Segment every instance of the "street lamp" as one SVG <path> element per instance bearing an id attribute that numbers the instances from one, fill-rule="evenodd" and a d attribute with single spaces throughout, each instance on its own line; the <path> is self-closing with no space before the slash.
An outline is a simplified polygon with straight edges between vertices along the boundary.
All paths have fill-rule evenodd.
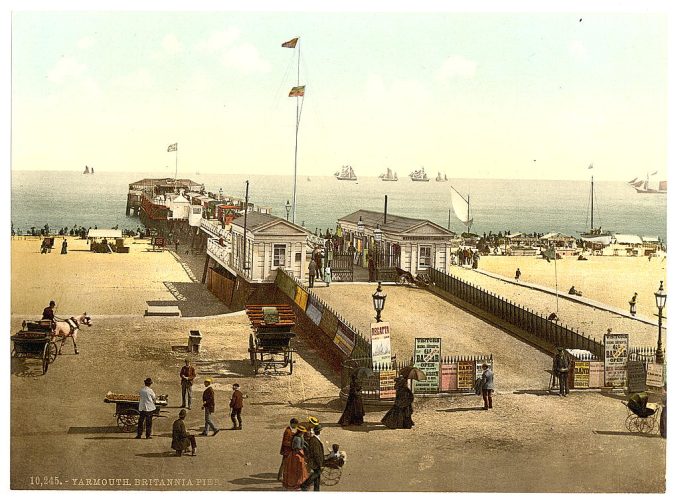
<path id="1" fill-rule="evenodd" d="M 358 222 L 357 223 L 357 233 L 359 234 L 363 234 L 365 230 L 365 225 L 360 215 Z"/>
<path id="2" fill-rule="evenodd" d="M 287 222 L 289 219 L 289 214 L 292 207 L 289 200 L 287 200 L 285 207 L 286 212 L 286 216 Z"/>
<path id="3" fill-rule="evenodd" d="M 375 242 L 379 244 L 381 242 L 382 236 L 382 231 L 380 228 L 379 224 L 377 224 L 376 227 L 373 232 Z"/>
<path id="4" fill-rule="evenodd" d="M 662 346 L 662 312 L 664 307 L 666 303 L 667 293 L 663 289 L 663 281 L 661 280 L 659 289 L 654 293 L 656 302 L 656 305 L 658 309 L 658 337 L 656 355 L 656 364 L 663 364 L 664 360 Z"/>
<path id="5" fill-rule="evenodd" d="M 376 312 L 376 322 L 381 322 L 380 314 L 384 308 L 386 298 L 387 294 L 383 292 L 381 286 L 381 282 L 378 282 L 377 290 L 372 296 L 374 308 Z"/>

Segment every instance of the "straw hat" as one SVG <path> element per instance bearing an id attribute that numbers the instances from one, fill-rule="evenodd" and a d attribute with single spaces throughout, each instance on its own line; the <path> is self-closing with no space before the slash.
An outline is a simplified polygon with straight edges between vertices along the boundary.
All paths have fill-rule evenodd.
<path id="1" fill-rule="evenodd" d="M 318 426 L 320 422 L 319 421 L 316 417 L 310 416 L 308 419 L 309 423 L 313 425 L 314 426 Z"/>
<path id="2" fill-rule="evenodd" d="M 299 425 L 297 428 L 298 432 L 306 433 L 307 431 L 306 427 L 302 426 L 304 425 Z"/>
<path id="3" fill-rule="evenodd" d="M 212 379 L 210 378 L 206 378 L 204 381 L 204 383 L 212 383 Z"/>

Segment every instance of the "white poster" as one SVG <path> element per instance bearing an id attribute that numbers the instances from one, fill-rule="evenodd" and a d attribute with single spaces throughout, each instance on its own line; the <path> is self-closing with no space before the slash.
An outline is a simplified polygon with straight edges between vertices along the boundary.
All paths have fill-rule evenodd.
<path id="1" fill-rule="evenodd" d="M 391 362 L 391 350 L 390 327 L 388 322 L 371 323 L 371 336 L 372 358 L 372 362 L 375 367 L 376 364 L 385 365 L 389 365 Z"/>

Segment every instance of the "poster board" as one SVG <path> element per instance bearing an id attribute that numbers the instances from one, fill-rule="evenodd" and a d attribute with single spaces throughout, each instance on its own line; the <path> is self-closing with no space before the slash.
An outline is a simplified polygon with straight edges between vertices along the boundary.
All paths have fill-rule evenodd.
<path id="1" fill-rule="evenodd" d="M 389 370 L 379 371 L 379 399 L 393 399 L 396 397 L 395 382 L 396 374 L 396 370 Z"/>
<path id="2" fill-rule="evenodd" d="M 299 306 L 302 311 L 306 311 L 308 297 L 308 293 L 304 289 L 299 286 L 296 286 L 296 290 L 294 300 L 295 304 Z"/>
<path id="3" fill-rule="evenodd" d="M 476 368 L 475 361 L 459 361 L 457 364 L 457 388 L 460 390 L 474 390 L 475 374 L 475 370 Z"/>
<path id="4" fill-rule="evenodd" d="M 354 347 L 355 343 L 355 339 L 354 334 L 348 326 L 338 320 L 336 334 L 334 340 L 334 342 L 339 349 L 346 355 L 350 355 Z"/>
<path id="5" fill-rule="evenodd" d="M 309 296 L 307 306 L 306 313 L 309 318 L 315 325 L 319 326 L 322 318 L 323 308 L 315 298 Z"/>
<path id="6" fill-rule="evenodd" d="M 646 372 L 644 363 L 640 361 L 629 361 L 627 364 L 627 387 L 629 393 L 642 392 L 646 391 Z"/>
<path id="7" fill-rule="evenodd" d="M 608 333 L 603 336 L 605 356 L 604 362 L 605 378 L 605 387 L 624 387 L 626 383 L 628 352 L 628 334 L 618 334 Z"/>
<path id="8" fill-rule="evenodd" d="M 388 322 L 377 322 L 375 323 L 371 323 L 370 329 L 371 331 L 370 335 L 371 341 L 372 361 L 373 365 L 389 365 L 391 362 L 391 351 L 390 326 Z"/>
<path id="9" fill-rule="evenodd" d="M 600 361 L 590 361 L 589 370 L 589 388 L 599 388 L 604 387 L 604 362 Z"/>
<path id="10" fill-rule="evenodd" d="M 413 388 L 414 393 L 439 393 L 441 350 L 441 338 L 415 338 L 414 362 L 414 366 L 422 370 L 426 376 L 426 380 L 414 381 Z"/>
<path id="11" fill-rule="evenodd" d="M 337 327 L 339 322 L 336 316 L 329 310 L 325 309 L 322 313 L 321 320 L 319 325 L 322 330 L 329 338 L 334 339 L 336 335 L 337 331 Z"/>
<path id="12" fill-rule="evenodd" d="M 573 389 L 585 389 L 590 388 L 590 361 L 574 361 L 573 374 Z"/>
<path id="13" fill-rule="evenodd" d="M 664 368 L 663 364 L 649 363 L 647 367 L 646 385 L 651 387 L 662 388 L 664 384 Z"/>
<path id="14" fill-rule="evenodd" d="M 449 392 L 457 390 L 457 363 L 449 363 L 445 364 L 441 364 L 440 369 L 440 392 Z"/>

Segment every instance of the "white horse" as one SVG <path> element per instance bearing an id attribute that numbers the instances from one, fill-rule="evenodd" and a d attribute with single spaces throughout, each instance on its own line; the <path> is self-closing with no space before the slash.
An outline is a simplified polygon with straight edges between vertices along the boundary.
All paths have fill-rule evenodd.
<path id="1" fill-rule="evenodd" d="M 55 326 L 52 332 L 53 340 L 60 338 L 61 342 L 57 353 L 62 354 L 62 348 L 67 338 L 71 338 L 73 343 L 75 354 L 78 354 L 77 343 L 77 339 L 78 331 L 81 325 L 91 326 L 91 318 L 85 313 L 81 314 L 83 315 L 71 317 L 60 321 L 55 321 Z"/>

